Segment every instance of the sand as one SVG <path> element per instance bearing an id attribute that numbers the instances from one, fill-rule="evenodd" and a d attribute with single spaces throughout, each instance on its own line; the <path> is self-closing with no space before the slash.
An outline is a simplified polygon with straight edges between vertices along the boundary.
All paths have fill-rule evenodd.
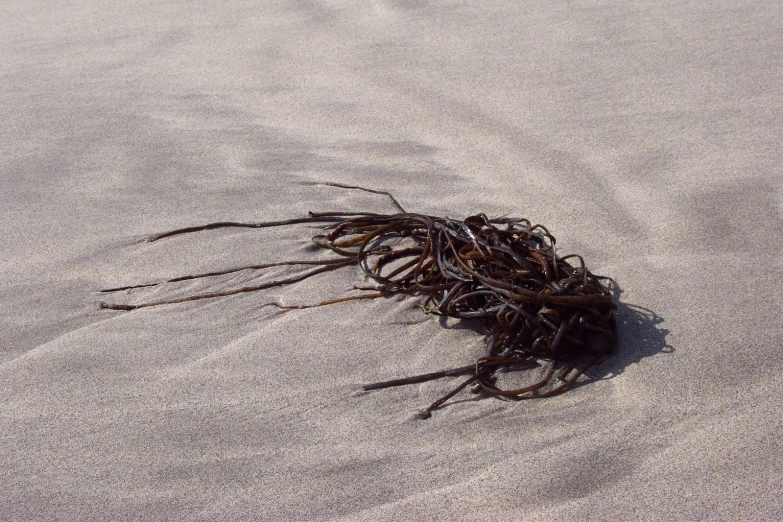
<path id="1" fill-rule="evenodd" d="M 0 520 L 25 520 L 770 520 L 783 518 L 783 379 L 782 260 L 783 230 L 783 4 L 775 2 L 426 1 L 422 0 L 218 2 L 87 2 L 4 1 L 0 18 Z M 309 210 L 394 211 L 384 197 L 314 184 L 325 180 L 389 190 L 411 211 L 461 218 L 475 212 L 526 217 L 550 227 L 562 253 L 583 253 L 592 271 L 613 277 L 621 287 L 618 352 L 573 391 L 541 401 L 510 402 L 464 394 L 423 422 L 414 413 L 453 387 L 455 379 L 365 393 L 363 383 L 470 362 L 484 350 L 481 333 L 421 314 L 414 299 L 392 298 L 282 313 L 264 303 L 308 303 L 344 294 L 362 278 L 353 269 L 288 287 L 234 297 L 124 312 L 99 309 L 100 289 L 291 257 L 321 255 L 308 245 L 312 227 L 214 230 L 147 244 L 149 234 L 214 221 L 258 221 L 302 216 Z M 130 301 L 177 296 L 200 289 L 226 290 L 259 278 L 256 272 L 137 291 L 115 297 Z"/>

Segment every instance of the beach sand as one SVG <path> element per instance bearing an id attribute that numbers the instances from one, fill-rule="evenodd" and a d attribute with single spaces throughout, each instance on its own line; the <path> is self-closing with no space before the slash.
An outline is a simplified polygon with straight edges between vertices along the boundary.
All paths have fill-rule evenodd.
<path id="1" fill-rule="evenodd" d="M 783 350 L 783 153 L 783 4 L 776 2 L 428 1 L 424 0 L 219 2 L 81 2 L 10 1 L 0 12 L 0 520 L 25 520 L 771 520 L 783 518 Z M 476 212 L 523 217 L 546 225 L 557 238 L 559 253 L 582 253 L 591 271 L 614 278 L 620 289 L 618 352 L 571 392 L 546 400 L 510 402 L 463 393 L 424 422 L 414 414 L 455 386 L 456 378 L 379 391 L 362 392 L 365 383 L 470 363 L 485 350 L 481 332 L 422 314 L 415 298 L 393 297 L 283 313 L 265 303 L 306 304 L 346 294 L 363 279 L 358 269 L 347 269 L 280 289 L 126 312 L 100 309 L 101 300 L 137 302 L 203 290 L 222 291 L 260 279 L 257 272 L 107 295 L 98 290 L 283 259 L 324 256 L 311 246 L 312 225 L 259 230 L 219 229 L 145 243 L 153 233 L 216 221 L 261 221 L 298 217 L 317 210 L 394 212 L 385 197 L 313 183 L 355 184 L 391 192 L 410 211 L 461 218 Z"/>

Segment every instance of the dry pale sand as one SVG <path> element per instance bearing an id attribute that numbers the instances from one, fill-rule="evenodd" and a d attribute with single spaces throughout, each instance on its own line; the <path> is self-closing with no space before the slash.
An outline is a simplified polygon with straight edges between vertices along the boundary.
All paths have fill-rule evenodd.
<path id="1" fill-rule="evenodd" d="M 27 1 L 3 1 L 0 18 L 0 520 L 770 520 L 783 518 L 782 240 L 783 184 L 783 4 L 777 1 L 426 1 Z M 309 210 L 393 210 L 384 197 L 309 184 L 320 180 L 391 190 L 412 211 L 460 217 L 476 212 L 525 216 L 551 227 L 562 252 L 583 253 L 593 271 L 615 277 L 621 288 L 619 352 L 590 373 L 591 381 L 560 397 L 538 401 L 507 402 L 465 394 L 424 422 L 413 413 L 453 387 L 454 379 L 376 392 L 361 392 L 362 383 L 469 362 L 484 350 L 480 333 L 424 316 L 411 298 L 365 301 L 285 313 L 263 306 L 265 302 L 307 303 L 342 294 L 361 278 L 355 269 L 263 293 L 127 312 L 100 310 L 101 288 L 290 257 L 320 255 L 308 245 L 312 227 L 212 231 L 145 244 L 144 237 L 167 229 L 222 220 L 254 221 L 301 216 Z M 117 301 L 176 296 L 199 288 L 228 289 L 259 276 L 246 272 L 199 285 L 181 284 L 117 296 Z"/>

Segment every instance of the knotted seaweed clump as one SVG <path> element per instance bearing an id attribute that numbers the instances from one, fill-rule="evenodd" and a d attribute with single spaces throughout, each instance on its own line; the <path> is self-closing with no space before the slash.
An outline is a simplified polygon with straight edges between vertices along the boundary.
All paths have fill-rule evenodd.
<path id="1" fill-rule="evenodd" d="M 225 296 L 289 284 L 350 265 L 357 265 L 375 285 L 354 287 L 364 292 L 305 306 L 276 305 L 283 309 L 309 308 L 358 299 L 371 299 L 397 294 L 420 295 L 424 312 L 467 320 L 480 320 L 487 334 L 487 353 L 469 365 L 364 386 L 366 390 L 415 383 L 446 376 L 467 375 L 467 380 L 422 412 L 424 418 L 464 388 L 474 383 L 474 391 L 515 399 L 546 398 L 569 389 L 585 371 L 611 353 L 615 337 L 614 302 L 605 278 L 590 273 L 580 255 L 557 256 L 554 238 L 545 227 L 520 218 L 489 218 L 482 213 L 459 220 L 406 212 L 389 193 L 330 183 L 330 185 L 387 194 L 400 212 L 393 214 L 325 212 L 290 220 L 259 223 L 215 223 L 171 231 L 149 238 L 154 241 L 175 235 L 225 227 L 259 228 L 307 223 L 321 223 L 325 229 L 312 240 L 334 255 L 328 259 L 284 261 L 171 279 L 167 282 L 215 276 L 243 270 L 287 266 L 316 266 L 303 274 L 226 291 L 201 294 L 176 299 L 135 304 L 102 304 L 106 308 L 124 310 Z M 535 382 L 513 388 L 500 387 L 499 380 L 503 373 L 538 369 Z M 113 292 L 161 284 L 153 283 L 103 290 Z"/>

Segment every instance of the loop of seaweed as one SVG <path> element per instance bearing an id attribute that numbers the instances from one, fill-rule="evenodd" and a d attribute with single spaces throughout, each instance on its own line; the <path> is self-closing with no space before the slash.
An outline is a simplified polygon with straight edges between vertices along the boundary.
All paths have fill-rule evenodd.
<path id="1" fill-rule="evenodd" d="M 322 273 L 357 264 L 376 286 L 355 288 L 372 292 L 332 299 L 312 305 L 287 306 L 274 303 L 282 309 L 300 309 L 398 294 L 422 296 L 422 308 L 426 313 L 464 319 L 482 319 L 488 333 L 486 354 L 472 365 L 366 385 L 365 390 L 417 383 L 446 376 L 469 375 L 468 379 L 420 413 L 424 418 L 469 384 L 477 383 L 473 390 L 517 400 L 550 397 L 569 389 L 584 372 L 612 351 L 615 338 L 614 303 L 610 289 L 601 282 L 607 279 L 590 273 L 579 255 L 557 256 L 554 237 L 544 226 L 519 218 L 489 218 L 482 213 L 459 220 L 406 212 L 389 193 L 332 183 L 328 185 L 388 195 L 400 212 L 395 214 L 324 212 L 289 220 L 258 223 L 223 222 L 179 229 L 153 236 L 150 241 L 202 230 L 234 226 L 254 228 L 310 223 L 324 224 L 324 233 L 312 237 L 315 244 L 334 253 L 335 257 L 321 261 L 293 260 L 174 278 L 164 282 L 202 278 L 245 270 L 284 266 L 318 266 L 302 274 L 257 285 L 139 304 L 101 304 L 106 309 L 125 310 L 226 296 L 294 283 Z M 500 373 L 525 370 L 543 366 L 543 376 L 535 383 L 515 389 L 502 389 L 497 382 Z M 162 284 L 151 283 L 103 290 L 113 292 Z"/>

